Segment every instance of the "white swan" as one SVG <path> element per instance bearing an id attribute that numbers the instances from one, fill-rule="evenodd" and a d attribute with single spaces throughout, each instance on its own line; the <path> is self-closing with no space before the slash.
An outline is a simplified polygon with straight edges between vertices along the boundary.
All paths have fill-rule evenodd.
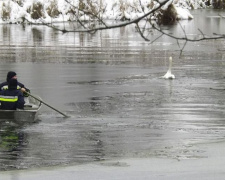
<path id="1" fill-rule="evenodd" d="M 172 66 L 172 57 L 170 57 L 169 60 L 169 68 L 167 72 L 163 77 L 162 75 L 162 78 L 167 79 L 175 79 L 175 74 L 174 76 L 171 72 Z"/>

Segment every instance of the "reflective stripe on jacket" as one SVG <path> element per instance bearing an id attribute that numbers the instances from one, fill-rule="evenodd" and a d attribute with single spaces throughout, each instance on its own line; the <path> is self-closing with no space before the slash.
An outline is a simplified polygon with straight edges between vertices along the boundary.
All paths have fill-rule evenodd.
<path id="1" fill-rule="evenodd" d="M 24 107 L 24 103 L 25 103 L 23 95 L 21 91 L 16 89 L 8 89 L 6 90 L 0 91 L 0 100 L 1 104 L 0 109 L 10 110 L 23 109 Z"/>
<path id="2" fill-rule="evenodd" d="M 18 100 L 18 96 L 4 96 L 0 95 L 0 101 L 9 102 L 17 102 Z"/>
<path id="3" fill-rule="evenodd" d="M 4 85 L 2 88 L 2 90 L 7 90 L 8 89 L 8 85 Z M 21 89 L 21 88 L 18 84 L 17 87 L 18 90 Z"/>

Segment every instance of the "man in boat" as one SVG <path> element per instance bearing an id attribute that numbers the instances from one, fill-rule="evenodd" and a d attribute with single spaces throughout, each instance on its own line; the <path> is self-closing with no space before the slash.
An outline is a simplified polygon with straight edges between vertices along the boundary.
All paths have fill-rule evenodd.
<path id="1" fill-rule="evenodd" d="M 23 94 L 21 89 L 17 89 L 18 84 L 17 79 L 10 79 L 8 85 L 8 89 L 1 91 L 0 94 L 1 109 L 10 110 L 23 109 L 25 103 Z M 22 89 L 26 90 L 23 88 L 22 88 Z"/>
<path id="2" fill-rule="evenodd" d="M 6 82 L 1 83 L 0 86 L 0 91 L 8 89 L 8 85 L 10 80 L 13 79 L 17 79 L 17 74 L 13 71 L 9 71 L 7 75 Z M 22 89 L 24 93 L 25 91 L 30 92 L 30 90 L 25 87 L 24 84 L 21 83 L 17 81 L 17 89 Z"/>

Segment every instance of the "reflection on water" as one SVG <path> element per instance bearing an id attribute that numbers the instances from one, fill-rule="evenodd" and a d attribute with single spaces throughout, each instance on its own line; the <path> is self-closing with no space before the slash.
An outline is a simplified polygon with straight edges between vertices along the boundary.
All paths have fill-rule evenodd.
<path id="1" fill-rule="evenodd" d="M 26 140 L 24 139 L 24 135 L 21 131 L 20 133 L 20 127 L 12 122 L 10 122 L 6 120 L 1 120 L 0 127 L 0 152 L 1 170 L 5 170 L 13 168 L 18 168 L 17 163 L 17 162 L 20 158 L 20 152 L 22 148 L 25 148 Z"/>
<path id="2" fill-rule="evenodd" d="M 195 148 L 194 143 L 216 141 L 224 138 L 225 125 L 224 120 L 224 91 L 218 91 L 209 88 L 224 88 L 224 74 L 225 56 L 224 52 L 225 46 L 224 41 L 206 41 L 188 44 L 183 57 L 179 58 L 179 50 L 176 42 L 167 37 L 163 37 L 153 44 L 144 41 L 129 27 L 113 30 L 101 31 L 94 34 L 77 33 L 73 34 L 63 34 L 46 27 L 38 26 L 2 25 L 0 29 L 0 82 L 5 80 L 7 71 L 12 70 L 17 72 L 19 80 L 31 89 L 31 93 L 39 95 L 46 102 L 72 116 L 66 119 L 47 107 L 43 107 L 37 123 L 31 124 L 18 124 L 5 120 L 1 121 L 0 130 L 0 170 L 18 169 L 74 163 L 85 163 L 123 157 L 169 157 L 178 159 L 185 158 L 204 158 L 204 150 Z M 192 11 L 196 18 L 191 21 L 182 21 L 180 25 L 185 26 L 186 33 L 191 36 L 198 33 L 197 27 L 201 28 L 206 34 L 210 32 L 208 23 L 210 22 L 213 28 L 212 32 L 224 33 L 224 19 L 211 17 L 219 12 L 206 10 Z M 176 80 L 168 81 L 159 78 L 168 70 L 168 58 L 171 54 L 174 58 L 173 72 L 176 76 Z M 171 27 L 161 27 L 176 33 L 183 33 L 179 24 Z M 152 32 L 151 39 L 155 39 L 159 34 Z M 203 17 L 199 18 L 198 13 L 204 13 Z"/>
<path id="3" fill-rule="evenodd" d="M 153 44 L 146 42 L 135 32 L 135 28 L 124 27 L 119 29 L 112 29 L 105 31 L 99 31 L 93 34 L 75 33 L 63 34 L 47 27 L 39 26 L 4 25 L 1 25 L 0 36 L 0 45 L 1 55 L 0 53 L 1 62 L 57 62 L 66 63 L 87 62 L 120 63 L 134 62 L 140 64 L 151 63 L 151 59 L 164 58 L 172 54 L 177 55 L 179 48 L 176 41 L 168 37 L 164 36 Z M 195 16 L 195 20 L 185 21 L 181 21 L 180 24 L 162 27 L 167 32 L 172 32 L 176 35 L 185 37 L 181 25 L 185 30 L 186 34 L 191 38 L 202 36 L 199 29 L 206 35 L 212 35 L 212 33 L 224 34 L 224 18 L 219 17 L 218 13 L 223 14 L 223 10 L 219 12 L 210 10 L 197 10 L 191 12 Z M 200 53 L 207 50 L 209 54 L 220 48 L 222 42 L 214 41 L 207 42 L 203 41 L 198 43 L 191 43 L 186 46 L 187 56 L 190 53 Z M 148 38 L 152 40 L 161 35 L 157 31 L 153 31 Z M 197 17 L 201 14 L 201 18 Z"/>

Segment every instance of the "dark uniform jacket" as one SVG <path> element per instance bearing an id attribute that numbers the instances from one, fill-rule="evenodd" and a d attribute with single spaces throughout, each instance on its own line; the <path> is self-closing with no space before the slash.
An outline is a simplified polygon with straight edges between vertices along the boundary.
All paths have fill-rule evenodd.
<path id="1" fill-rule="evenodd" d="M 8 90 L 4 90 L 0 92 L 0 101 L 1 105 L 0 107 L 1 109 L 10 110 L 23 109 L 24 107 L 25 102 L 24 99 L 23 95 L 21 91 L 16 89 L 6 89 Z"/>

